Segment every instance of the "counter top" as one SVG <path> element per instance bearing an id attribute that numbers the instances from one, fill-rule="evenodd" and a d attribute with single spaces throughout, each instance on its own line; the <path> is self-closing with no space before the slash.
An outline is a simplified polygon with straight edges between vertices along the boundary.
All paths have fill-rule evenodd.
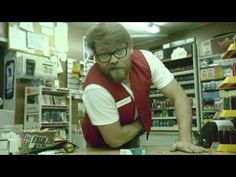
<path id="1" fill-rule="evenodd" d="M 143 147 L 144 150 L 145 148 L 145 155 L 236 155 L 236 153 L 220 152 L 216 152 L 210 149 L 209 150 L 208 152 L 204 153 L 186 153 L 178 151 L 174 152 L 170 152 L 170 147 L 166 146 L 152 146 L 150 147 Z M 75 151 L 76 152 L 71 153 L 71 155 L 120 155 L 120 149 L 113 150 L 107 149 L 103 149 L 87 147 L 83 147 L 85 148 L 80 148 Z"/>

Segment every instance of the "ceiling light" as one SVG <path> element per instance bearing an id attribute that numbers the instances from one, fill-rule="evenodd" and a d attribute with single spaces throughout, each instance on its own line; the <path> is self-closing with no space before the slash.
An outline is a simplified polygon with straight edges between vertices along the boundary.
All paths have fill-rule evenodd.
<path id="1" fill-rule="evenodd" d="M 120 23 L 125 27 L 129 29 L 134 30 L 140 29 L 138 30 L 145 31 L 151 33 L 157 33 L 161 30 L 160 29 L 156 24 L 147 22 L 123 22 L 125 23 Z"/>
<path id="2" fill-rule="evenodd" d="M 146 28 L 147 31 L 151 33 L 158 33 L 160 30 L 160 28 L 156 25 L 153 23 L 149 23 L 147 27 Z"/>

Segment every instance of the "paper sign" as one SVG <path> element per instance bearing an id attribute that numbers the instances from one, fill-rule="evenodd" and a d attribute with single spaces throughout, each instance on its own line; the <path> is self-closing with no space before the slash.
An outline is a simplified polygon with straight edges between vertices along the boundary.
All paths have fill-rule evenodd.
<path id="1" fill-rule="evenodd" d="M 41 26 L 41 31 L 44 35 L 45 34 L 49 36 L 53 36 L 54 32 L 55 31 L 51 28 Z"/>
<path id="2" fill-rule="evenodd" d="M 19 27 L 25 30 L 29 31 L 34 32 L 33 25 L 33 23 L 31 22 L 20 22 L 19 25 Z"/>
<path id="3" fill-rule="evenodd" d="M 49 40 L 48 42 L 48 37 L 44 36 L 40 34 L 29 32 L 27 34 L 27 39 L 28 43 L 27 44 L 28 48 L 40 50 L 47 50 L 48 48 Z"/>
<path id="4" fill-rule="evenodd" d="M 40 22 L 39 24 L 42 26 L 50 28 L 54 28 L 54 23 L 52 22 Z"/>
<path id="5" fill-rule="evenodd" d="M 9 30 L 9 48 L 22 50 L 26 50 L 26 32 L 23 31 L 18 28 L 14 27 L 10 27 Z"/>

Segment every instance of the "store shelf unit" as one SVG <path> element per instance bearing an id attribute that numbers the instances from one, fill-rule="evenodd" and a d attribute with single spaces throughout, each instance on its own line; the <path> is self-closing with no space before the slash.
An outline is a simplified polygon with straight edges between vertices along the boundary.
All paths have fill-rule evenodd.
<path id="1" fill-rule="evenodd" d="M 206 122 L 210 121 L 214 118 L 219 118 L 219 115 L 223 106 L 223 100 L 221 96 L 220 98 L 220 92 L 218 86 L 218 85 L 222 83 L 225 78 L 231 74 L 231 68 L 234 62 L 235 64 L 236 62 L 236 58 L 222 60 L 220 57 L 220 54 L 214 54 L 216 55 L 211 55 L 203 57 L 199 57 L 199 63 L 198 67 L 199 71 L 199 81 L 200 101 L 202 104 L 200 105 L 200 109 L 201 125 L 203 126 Z"/>
<path id="2" fill-rule="evenodd" d="M 65 88 L 54 88 L 48 87 L 38 86 L 36 87 L 25 87 L 25 97 L 24 120 L 24 129 L 33 128 L 45 128 L 56 129 L 60 137 L 65 140 L 71 141 L 71 131 L 72 133 L 71 126 L 71 95 L 69 90 Z"/>
<path id="3" fill-rule="evenodd" d="M 165 50 L 169 50 L 166 52 L 169 53 L 169 58 L 168 54 L 162 58 L 159 57 L 164 64 L 172 73 L 175 78 L 185 91 L 190 100 L 192 104 L 193 119 L 192 120 L 192 131 L 199 131 L 200 126 L 199 113 L 199 106 L 198 93 L 199 95 L 198 86 L 198 78 L 196 56 L 196 44 L 193 42 L 178 46 L 172 47 L 165 49 L 163 49 L 163 53 L 165 53 Z M 154 86 L 151 86 L 150 97 L 150 104 L 151 102 L 153 121 L 151 130 L 156 131 L 178 131 L 178 126 L 176 117 L 175 112 L 175 108 L 173 103 L 161 93 L 154 88 Z M 180 57 L 174 58 L 170 56 L 170 53 L 172 55 L 175 49 L 180 49 L 186 51 L 187 55 Z"/>
<path id="4" fill-rule="evenodd" d="M 223 108 L 224 108 L 221 112 L 220 117 L 223 118 L 236 118 L 236 76 L 229 76 L 231 77 L 226 77 L 225 79 L 218 87 L 220 90 L 220 95 L 223 99 Z"/>

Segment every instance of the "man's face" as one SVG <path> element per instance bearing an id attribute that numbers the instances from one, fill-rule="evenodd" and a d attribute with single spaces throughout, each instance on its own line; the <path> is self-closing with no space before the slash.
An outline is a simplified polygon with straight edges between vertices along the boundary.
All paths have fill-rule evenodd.
<path id="1" fill-rule="evenodd" d="M 131 67 L 131 57 L 132 49 L 123 44 L 124 45 L 118 45 L 115 47 L 110 47 L 110 49 L 105 49 L 98 46 L 96 46 L 96 52 L 95 57 L 98 64 L 100 68 L 107 78 L 111 80 L 119 83 L 126 79 L 128 76 L 129 71 Z"/>

